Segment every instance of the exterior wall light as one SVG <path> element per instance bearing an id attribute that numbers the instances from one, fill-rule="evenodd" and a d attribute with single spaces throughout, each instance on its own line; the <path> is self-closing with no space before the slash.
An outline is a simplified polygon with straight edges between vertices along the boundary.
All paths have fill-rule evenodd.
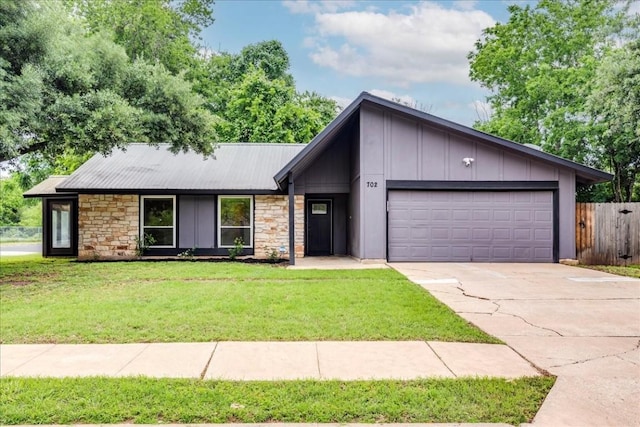
<path id="1" fill-rule="evenodd" d="M 462 160 L 465 165 L 465 167 L 470 167 L 471 165 L 475 160 L 474 158 L 466 157 L 462 159 Z"/>

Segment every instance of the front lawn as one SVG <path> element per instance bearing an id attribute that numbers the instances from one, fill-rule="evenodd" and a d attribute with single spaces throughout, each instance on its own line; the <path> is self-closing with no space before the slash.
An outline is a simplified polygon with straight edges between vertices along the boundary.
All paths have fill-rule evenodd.
<path id="1" fill-rule="evenodd" d="M 126 262 L 80 263 L 68 260 L 33 257 L 8 257 L 0 261 L 0 335 L 2 343 L 105 343 L 160 342 L 344 340 L 433 340 L 495 343 L 500 342 L 469 324 L 422 289 L 393 270 L 288 270 L 277 266 L 211 262 Z"/>
<path id="2" fill-rule="evenodd" d="M 219 423 L 232 422 L 255 423 L 281 422 L 326 423 L 503 423 L 517 425 L 531 421 L 553 384 L 555 379 L 548 377 L 523 378 L 514 380 L 494 379 L 439 379 L 408 381 L 364 381 L 352 382 L 330 381 L 242 382 L 135 378 L 108 379 L 95 377 L 58 379 L 3 378 L 0 399 L 0 425 L 23 424 L 200 423 Z"/>

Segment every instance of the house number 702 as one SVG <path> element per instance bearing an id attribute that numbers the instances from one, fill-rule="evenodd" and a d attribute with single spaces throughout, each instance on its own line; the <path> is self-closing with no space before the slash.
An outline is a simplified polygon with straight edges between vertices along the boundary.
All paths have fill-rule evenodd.
<path id="1" fill-rule="evenodd" d="M 372 181 L 368 181 L 367 183 L 366 181 L 366 186 L 369 188 L 374 188 L 378 186 L 378 182 Z"/>

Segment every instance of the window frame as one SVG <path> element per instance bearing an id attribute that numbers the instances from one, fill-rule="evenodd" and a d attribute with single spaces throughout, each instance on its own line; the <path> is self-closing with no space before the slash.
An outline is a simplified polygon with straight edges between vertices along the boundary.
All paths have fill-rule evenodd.
<path id="1" fill-rule="evenodd" d="M 222 242 L 221 233 L 223 228 L 242 228 L 249 229 L 250 242 L 244 242 L 244 248 L 253 248 L 254 230 L 255 225 L 254 214 L 254 195 L 219 195 L 217 202 L 216 224 L 217 232 L 217 243 L 218 248 L 233 248 L 235 245 L 223 245 Z M 223 226 L 221 217 L 222 213 L 222 203 L 223 199 L 249 199 L 250 203 L 249 210 L 250 208 L 250 226 Z"/>
<path id="2" fill-rule="evenodd" d="M 144 240 L 145 228 L 172 228 L 172 239 L 173 245 L 149 245 L 149 248 L 153 249 L 158 248 L 176 248 L 177 240 L 176 226 L 177 220 L 177 200 L 175 195 L 140 195 L 140 227 L 139 238 Z M 172 226 L 145 226 L 144 222 L 145 218 L 145 199 L 172 199 Z"/>

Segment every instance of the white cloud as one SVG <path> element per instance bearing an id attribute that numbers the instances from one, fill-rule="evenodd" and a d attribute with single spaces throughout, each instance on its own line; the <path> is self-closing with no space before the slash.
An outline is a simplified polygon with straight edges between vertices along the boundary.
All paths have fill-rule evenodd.
<path id="1" fill-rule="evenodd" d="M 317 35 L 315 39 L 316 47 L 310 56 L 315 63 L 352 76 L 371 76 L 387 78 L 390 84 L 405 87 L 413 83 L 445 82 L 456 83 L 468 83 L 468 62 L 466 57 L 483 29 L 494 24 L 493 18 L 484 11 L 447 9 L 435 3 L 423 2 L 409 8 L 409 13 L 390 12 L 386 14 L 374 11 L 353 11 L 315 14 Z"/>
<path id="2" fill-rule="evenodd" d="M 326 12 L 334 13 L 340 10 L 350 8 L 355 4 L 355 1 L 347 0 L 285 0 L 281 3 L 292 13 L 297 14 L 308 14 L 312 13 L 314 14 Z"/>

